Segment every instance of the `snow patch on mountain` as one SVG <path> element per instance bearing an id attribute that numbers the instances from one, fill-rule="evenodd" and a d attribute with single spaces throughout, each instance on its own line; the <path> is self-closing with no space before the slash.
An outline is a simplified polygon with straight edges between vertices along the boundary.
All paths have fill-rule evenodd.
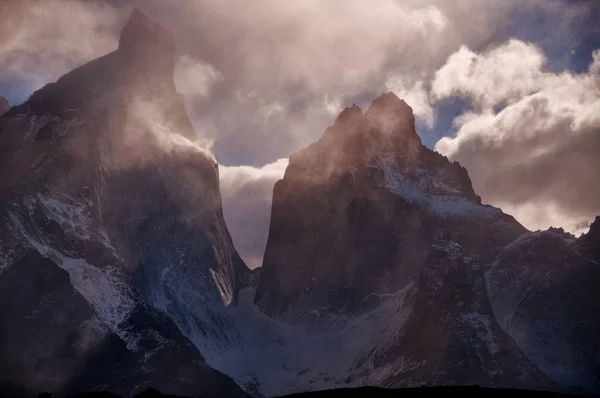
<path id="1" fill-rule="evenodd" d="M 253 303 L 254 289 L 250 287 L 241 290 L 239 296 L 239 306 L 229 308 L 228 314 L 233 320 L 235 328 L 241 332 L 240 345 L 224 350 L 202 351 L 208 364 L 227 374 L 248 391 L 269 396 L 277 396 L 302 391 L 312 391 L 351 386 L 379 385 L 389 377 L 416 365 L 408 360 L 400 358 L 392 364 L 378 367 L 372 359 L 385 352 L 403 326 L 411 310 L 405 300 L 415 287 L 411 283 L 402 290 L 390 295 L 379 307 L 358 317 L 341 316 L 328 313 L 324 308 L 318 320 L 311 324 L 289 324 L 278 321 L 262 313 Z"/>
<path id="2" fill-rule="evenodd" d="M 238 332 L 227 313 L 227 308 L 217 295 L 220 288 L 217 283 L 217 292 L 210 288 L 213 284 L 212 276 L 199 272 L 201 267 L 192 267 L 186 262 L 171 261 L 162 265 L 163 267 L 155 281 L 150 282 L 146 300 L 155 308 L 168 316 L 199 350 L 203 355 L 207 352 L 220 352 L 224 350 L 239 346 L 239 337 Z M 213 270 L 209 268 L 209 273 L 214 274 Z"/>
<path id="3" fill-rule="evenodd" d="M 413 167 L 400 167 L 391 160 L 383 157 L 370 166 L 381 170 L 384 175 L 384 187 L 409 202 L 421 206 L 441 218 L 463 217 L 467 216 L 481 218 L 487 218 L 496 215 L 500 210 L 488 205 L 481 205 L 467 200 L 463 193 L 444 182 L 446 177 L 435 170 Z"/>
<path id="4" fill-rule="evenodd" d="M 22 245 L 14 243 L 9 239 L 7 239 L 0 235 L 0 275 L 13 264 L 21 258 L 25 254 L 26 250 Z"/>
<path id="5" fill-rule="evenodd" d="M 135 294 L 126 282 L 127 277 L 114 267 L 109 266 L 101 268 L 95 266 L 80 258 L 73 258 L 53 247 L 45 232 L 41 230 L 33 218 L 35 202 L 30 197 L 24 201 L 24 206 L 27 210 L 27 216 L 23 217 L 21 212 L 9 210 L 7 214 L 10 222 L 10 228 L 23 245 L 39 252 L 42 256 L 50 259 L 68 273 L 74 289 L 82 295 L 95 311 L 102 322 L 113 332 L 125 341 L 129 350 L 136 350 L 136 340 L 131 334 L 124 331 L 120 326 L 128 317 L 136 305 Z M 46 207 L 50 205 L 52 217 L 59 218 L 66 227 L 72 226 L 72 217 L 77 217 L 82 214 L 69 206 L 46 200 L 40 205 L 48 211 Z M 87 219 L 83 216 L 79 221 L 86 223 Z M 58 209 L 62 209 L 66 213 L 60 213 Z M 78 226 L 80 233 L 84 227 Z"/>
<path id="6" fill-rule="evenodd" d="M 228 280 L 219 269 L 215 270 L 213 269 L 209 269 L 210 274 L 223 300 L 225 305 L 229 305 L 233 299 L 233 290 L 231 285 L 227 282 Z"/>
<path id="7" fill-rule="evenodd" d="M 94 266 L 82 259 L 78 259 L 62 256 L 59 266 L 69 273 L 70 279 L 74 287 L 92 306 L 96 311 L 101 320 L 114 331 L 118 330 L 120 324 L 125 321 L 137 303 L 133 300 L 133 293 L 128 285 L 123 282 L 124 276 L 119 274 L 117 270 L 111 267 L 106 267 L 101 269 Z"/>
<path id="8" fill-rule="evenodd" d="M 117 251 L 111 243 L 109 238 L 104 230 L 91 221 L 93 204 L 89 199 L 83 198 L 77 200 L 63 193 L 58 195 L 60 200 L 47 196 L 41 194 L 37 194 L 36 201 L 30 197 L 26 198 L 25 201 L 31 216 L 32 207 L 36 202 L 40 204 L 42 210 L 48 219 L 52 220 L 58 223 L 67 234 L 85 240 L 93 240 L 99 242 L 111 251 L 113 255 L 117 256 Z"/>
<path id="9" fill-rule="evenodd" d="M 232 256 L 233 251 L 231 250 L 232 244 L 224 226 L 217 222 L 216 228 L 212 232 L 210 238 L 217 262 L 221 266 L 215 269 L 211 268 L 210 273 L 223 301 L 223 305 L 227 306 L 231 304 L 234 298 L 234 292 L 235 288 L 232 283 L 235 279 L 227 275 L 227 271 L 234 275 L 234 260 Z"/>

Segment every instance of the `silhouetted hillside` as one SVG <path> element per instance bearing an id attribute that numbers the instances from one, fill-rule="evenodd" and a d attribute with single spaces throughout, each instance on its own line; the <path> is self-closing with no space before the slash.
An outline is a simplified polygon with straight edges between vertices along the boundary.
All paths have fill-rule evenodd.
<path id="1" fill-rule="evenodd" d="M 489 398 L 494 397 L 559 397 L 580 396 L 577 394 L 569 394 L 552 392 L 512 389 L 492 389 L 475 386 L 461 387 L 452 386 L 448 387 L 427 387 L 407 389 L 388 389 L 372 387 L 336 389 L 324 391 L 303 393 L 282 396 L 288 398 L 313 398 L 317 397 L 332 398 L 361 397 L 385 398 L 390 397 L 418 397 L 441 396 L 476 396 Z M 81 394 L 71 395 L 67 398 L 120 398 L 118 395 L 107 392 L 92 392 Z M 172 395 L 163 395 L 158 391 L 153 389 L 149 389 L 135 396 L 135 398 L 188 398 Z M 37 398 L 55 398 L 51 394 L 43 393 Z"/>

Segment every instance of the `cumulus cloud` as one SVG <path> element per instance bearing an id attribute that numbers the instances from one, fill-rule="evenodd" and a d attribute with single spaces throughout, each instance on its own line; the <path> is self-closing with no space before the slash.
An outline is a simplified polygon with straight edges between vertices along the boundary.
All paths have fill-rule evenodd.
<path id="1" fill-rule="evenodd" d="M 203 134 L 215 135 L 215 148 L 221 160 L 228 164 L 262 165 L 288 155 L 318 139 L 340 109 L 353 103 L 365 106 L 381 92 L 392 90 L 407 98 L 416 111 L 416 116 L 427 126 L 432 126 L 435 119 L 434 111 L 428 102 L 426 80 L 461 44 L 478 47 L 490 41 L 507 24 L 515 10 L 530 7 L 538 0 L 524 2 L 473 2 L 456 4 L 441 0 L 380 0 L 375 4 L 361 1 L 317 0 L 283 2 L 270 0 L 250 4 L 244 1 L 214 2 L 182 2 L 167 9 L 162 1 L 147 0 L 136 2 L 139 6 L 176 32 L 181 52 L 195 55 L 218 70 L 224 79 L 212 88 L 210 101 L 192 91 L 187 93 L 189 108 L 197 111 L 198 126 L 202 126 Z"/>
<path id="2" fill-rule="evenodd" d="M 431 92 L 434 99 L 440 99 L 453 96 L 466 96 L 480 109 L 489 109 L 499 104 L 515 101 L 532 92 L 538 90 L 545 84 L 544 80 L 549 76 L 542 71 L 546 60 L 541 50 L 534 45 L 517 40 L 511 40 L 506 43 L 483 54 L 477 54 L 465 46 L 461 46 L 459 50 L 450 56 L 444 66 L 435 73 Z"/>
<path id="3" fill-rule="evenodd" d="M 546 61 L 541 51 L 533 45 L 513 40 L 509 59 L 505 52 L 480 51 L 511 32 L 517 15 L 535 15 L 553 22 L 546 39 L 570 41 L 581 25 L 576 22 L 589 13 L 590 3 L 549 0 L 466 1 L 428 0 L 320 0 L 248 2 L 244 0 L 167 2 L 163 0 L 8 0 L 0 10 L 0 89 L 6 82 L 26 81 L 26 90 L 32 91 L 80 64 L 114 50 L 117 46 L 118 33 L 133 6 L 139 7 L 152 18 L 174 32 L 178 45 L 178 59 L 175 78 L 178 90 L 183 93 L 197 133 L 205 141 L 213 142 L 219 160 L 237 172 L 222 171 L 225 210 L 234 240 L 243 253 L 259 253 L 267 232 L 272 183 L 277 179 L 263 169 L 318 139 L 342 108 L 353 103 L 366 107 L 380 92 L 391 91 L 406 99 L 423 125 L 430 128 L 436 124 L 436 104 L 447 97 L 462 96 L 472 101 L 474 114 L 461 117 L 456 126 L 459 132 L 468 121 L 497 119 L 501 110 L 539 92 L 554 79 L 544 69 Z M 235 189 L 227 181 L 234 181 L 245 188 L 236 192 L 249 195 L 255 203 L 266 203 L 258 213 L 264 217 L 251 228 L 239 220 L 257 220 L 234 208 L 239 205 L 231 196 Z M 502 63 L 517 64 L 520 69 L 504 71 L 493 65 Z M 522 85 L 503 86 L 495 80 L 522 80 Z M 593 113 L 578 116 L 582 132 Z M 489 65 L 496 71 L 492 79 L 480 72 Z M 588 74 L 598 74 L 600 62 L 597 57 Z M 249 165 L 254 172 L 243 171 L 235 165 Z"/>
<path id="4" fill-rule="evenodd" d="M 178 58 L 174 75 L 177 91 L 185 96 L 194 96 L 200 98 L 208 98 L 214 85 L 223 79 L 223 75 L 210 64 L 188 55 L 184 55 Z"/>
<path id="5" fill-rule="evenodd" d="M 215 150 L 226 164 L 262 165 L 287 156 L 318 138 L 340 109 L 353 103 L 365 106 L 379 93 L 391 90 L 407 99 L 425 126 L 433 126 L 435 113 L 426 95 L 428 76 L 441 66 L 447 57 L 462 45 L 479 48 L 504 33 L 516 13 L 528 12 L 561 14 L 561 24 L 585 13 L 587 8 L 577 5 L 566 6 L 560 0 L 494 1 L 450 2 L 443 0 L 380 0 L 374 4 L 358 0 L 263 1 L 251 4 L 243 0 L 167 2 L 160 0 L 126 0 L 118 2 L 107 0 L 32 0 L 22 1 L 10 0 L 3 9 L 3 38 L 11 45 L 2 45 L 0 82 L 22 78 L 32 81 L 35 87 L 52 80 L 78 64 L 114 49 L 119 28 L 133 6 L 137 6 L 176 34 L 180 57 L 176 74 L 177 87 L 185 96 L 199 136 L 215 139 Z M 565 36 L 564 28 L 556 29 Z"/>
<path id="6" fill-rule="evenodd" d="M 488 52 L 477 54 L 464 47 L 449 57 L 447 63 L 436 72 L 431 94 L 438 99 L 456 96 L 467 98 L 474 108 L 455 119 L 456 136 L 442 138 L 436 145 L 436 150 L 461 163 L 469 170 L 475 188 L 484 200 L 504 208 L 531 229 L 542 229 L 554 225 L 562 226 L 574 233 L 583 233 L 587 222 L 600 212 L 600 186 L 597 179 L 600 173 L 600 77 L 596 72 L 599 51 L 595 52 L 588 73 L 574 74 L 569 72 L 551 73 L 545 67 L 547 61 L 541 50 L 532 44 L 512 40 Z"/>
<path id="7" fill-rule="evenodd" d="M 219 166 L 220 182 L 224 216 L 237 250 L 250 268 L 255 268 L 261 265 L 268 234 L 273 186 L 276 181 L 282 178 L 288 163 L 288 159 L 280 159 L 262 167 L 240 166 Z"/>

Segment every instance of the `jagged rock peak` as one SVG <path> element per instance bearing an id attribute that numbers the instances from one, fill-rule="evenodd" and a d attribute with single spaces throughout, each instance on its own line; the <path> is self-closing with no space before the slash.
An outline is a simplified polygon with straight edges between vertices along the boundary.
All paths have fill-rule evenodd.
<path id="1" fill-rule="evenodd" d="M 1 116 L 7 112 L 9 111 L 10 107 L 8 100 L 5 98 L 0 96 L 0 116 Z"/>
<path id="2" fill-rule="evenodd" d="M 87 109 L 93 103 L 109 104 L 117 101 L 128 103 L 134 97 L 160 99 L 162 109 L 168 109 L 171 115 L 178 115 L 186 119 L 183 97 L 177 94 L 173 77 L 175 65 L 175 42 L 173 36 L 164 28 L 151 20 L 136 8 L 121 32 L 119 48 L 115 51 L 93 60 L 72 70 L 61 77 L 54 83 L 50 83 L 33 93 L 26 103 L 12 108 L 7 116 L 14 116 L 18 114 L 52 115 L 62 117 L 69 117 L 73 115 L 72 111 Z M 191 125 L 186 120 L 184 130 L 191 130 Z M 183 135 L 194 137 L 193 133 L 189 132 Z"/>
<path id="3" fill-rule="evenodd" d="M 379 125 L 379 130 L 397 140 L 402 139 L 417 139 L 420 145 L 420 139 L 415 130 L 415 117 L 412 109 L 407 103 L 392 92 L 388 92 L 377 97 L 372 103 L 366 113 L 370 120 Z"/>
<path id="4" fill-rule="evenodd" d="M 600 233 L 600 215 L 598 215 L 592 223 L 590 227 L 590 231 L 594 230 Z"/>
<path id="5" fill-rule="evenodd" d="M 388 92 L 380 95 L 373 100 L 366 112 L 354 103 L 349 107 L 344 108 L 337 117 L 330 129 L 334 130 L 345 129 L 344 136 L 351 137 L 358 135 L 367 135 L 371 136 L 379 141 L 389 142 L 387 143 L 410 140 L 417 141 L 420 145 L 420 139 L 415 129 L 415 120 L 412 108 L 407 103 L 392 92 Z"/>
<path id="6" fill-rule="evenodd" d="M 318 141 L 292 155 L 285 176 L 296 176 L 318 180 L 342 173 L 350 167 L 369 165 L 381 158 L 397 158 L 399 163 L 413 164 L 426 162 L 422 155 L 425 149 L 415 129 L 415 121 L 412 109 L 408 104 L 393 93 L 389 92 L 376 97 L 365 113 L 357 104 L 345 108 Z"/>
<path id="7" fill-rule="evenodd" d="M 591 222 L 588 232 L 582 234 L 576 241 L 576 246 L 583 250 L 591 253 L 595 252 L 597 256 L 600 256 L 600 215 L 595 217 L 594 221 Z M 568 234 L 573 238 L 575 238 L 575 236 Z M 554 228 L 550 228 L 551 231 Z"/>
<path id="8" fill-rule="evenodd" d="M 378 128 L 384 127 L 394 129 L 401 128 L 402 131 L 412 131 L 416 137 L 414 129 L 415 120 L 413 110 L 407 103 L 392 92 L 388 92 L 380 95 L 371 103 L 367 111 L 363 112 L 361 108 L 354 103 L 349 107 L 344 108 L 340 114 L 336 118 L 334 125 L 345 124 L 349 122 L 357 123 L 361 120 L 369 121 L 371 125 L 376 124 Z M 401 133 L 398 131 L 385 131 L 389 133 Z"/>
<path id="9" fill-rule="evenodd" d="M 336 117 L 335 124 L 345 123 L 345 122 L 354 120 L 355 118 L 363 116 L 363 112 L 361 108 L 353 102 L 352 106 L 344 108 L 340 114 Z"/>
<path id="10" fill-rule="evenodd" d="M 454 186 L 452 196 L 460 192 L 460 197 L 476 204 L 481 204 L 481 199 L 474 191 L 467 170 L 457 162 L 451 162 L 445 157 L 425 147 L 415 129 L 415 120 L 412 108 L 391 91 L 377 97 L 365 112 L 355 104 L 344 109 L 336 119 L 334 124 L 328 127 L 321 138 L 306 148 L 300 150 L 291 156 L 283 179 L 299 179 L 319 184 L 332 178 L 350 173 L 354 182 L 360 172 L 368 179 L 377 178 L 385 179 L 391 176 L 390 171 L 402 176 L 403 180 L 421 179 L 422 170 L 429 170 L 428 178 L 435 179 L 442 175 L 446 185 Z M 438 186 L 429 193 L 442 194 Z M 382 174 L 374 178 L 377 169 Z M 430 181 L 432 187 L 438 184 Z"/>
<path id="11" fill-rule="evenodd" d="M 584 239 L 587 241 L 594 241 L 598 244 L 600 245 L 600 215 L 595 217 L 595 219 L 591 224 L 589 230 L 585 235 L 584 233 Z"/>
<path id="12" fill-rule="evenodd" d="M 405 101 L 398 97 L 395 93 L 391 92 L 387 92 L 382 94 L 375 99 L 372 103 L 369 108 L 368 113 L 375 113 L 379 112 L 384 111 L 388 113 L 399 114 L 406 114 L 413 115 L 413 110 Z"/>
<path id="13" fill-rule="evenodd" d="M 173 35 L 162 26 L 148 18 L 143 12 L 136 8 L 133 11 L 129 20 L 121 32 L 119 43 L 119 49 L 125 49 L 130 52 L 133 49 L 142 49 L 165 52 L 168 53 L 162 55 L 172 54 L 174 57 L 175 49 L 175 41 Z"/>

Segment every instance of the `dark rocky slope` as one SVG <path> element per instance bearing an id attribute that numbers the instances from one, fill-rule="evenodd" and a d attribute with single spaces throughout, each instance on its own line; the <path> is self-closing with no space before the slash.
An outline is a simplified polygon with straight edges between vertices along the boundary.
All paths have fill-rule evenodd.
<path id="1" fill-rule="evenodd" d="M 339 389 L 293 394 L 284 396 L 290 398 L 310 398 L 323 397 L 327 398 L 364 397 L 421 397 L 457 395 L 496 397 L 504 397 L 508 395 L 515 397 L 572 397 L 577 395 L 568 394 L 527 390 L 507 389 L 491 389 L 474 386 L 467 386 L 463 387 L 425 387 L 410 389 L 387 389 L 372 387 L 365 387 L 349 389 Z M 135 396 L 135 398 L 178 398 L 177 396 L 171 395 L 165 395 L 156 390 L 149 389 Z M 103 393 L 84 393 L 75 395 L 68 398 L 119 398 L 119 396 L 107 392 Z M 39 398 L 52 398 L 41 394 Z"/>
<path id="2" fill-rule="evenodd" d="M 488 288 L 493 308 L 499 323 L 541 370 L 561 384 L 582 387 L 590 391 L 600 391 L 600 292 L 598 288 L 600 281 L 600 217 L 596 217 L 588 233 L 577 239 L 559 229 L 524 234 L 501 251 L 487 275 Z"/>
<path id="3" fill-rule="evenodd" d="M 293 394 L 284 396 L 288 398 L 315 398 L 319 397 L 328 398 L 364 397 L 389 398 L 401 396 L 404 397 L 420 397 L 441 396 L 445 397 L 452 395 L 498 397 L 504 397 L 508 396 L 515 397 L 572 397 L 577 395 L 542 391 L 510 389 L 496 389 L 484 388 L 476 386 L 463 386 L 459 387 L 426 387 L 410 389 L 387 389 L 372 387 L 366 387 L 350 389 L 339 389 L 306 393 Z"/>
<path id="4" fill-rule="evenodd" d="M 356 303 L 383 283 L 390 285 L 383 290 L 396 289 L 408 284 L 410 275 L 418 272 L 433 243 L 438 240 L 452 240 L 486 260 L 494 257 L 495 251 L 525 231 L 513 218 L 492 207 L 482 205 L 479 197 L 474 193 L 466 170 L 423 146 L 414 129 L 414 119 L 411 108 L 391 93 L 377 98 L 365 114 L 356 106 L 346 109 L 318 142 L 292 156 L 284 178 L 275 184 L 271 226 L 260 283 L 256 298 L 268 314 L 281 314 L 290 300 L 308 290 L 316 307 L 315 294 L 335 289 L 336 309 L 354 308 Z M 490 231 L 490 223 L 503 226 L 497 231 Z"/>
<path id="5" fill-rule="evenodd" d="M 549 300 L 565 314 L 549 313 L 540 323 L 531 319 L 544 318 L 534 308 L 546 308 L 540 302 L 527 306 L 516 293 L 510 297 L 531 312 L 523 313 L 523 322 L 534 325 L 526 339 L 514 320 L 509 328 L 496 315 L 506 300 L 494 293 L 505 286 L 494 287 L 488 292 L 485 279 L 500 272 L 503 253 L 526 235 L 540 236 L 544 233 L 530 233 L 510 216 L 495 208 L 483 204 L 473 190 L 467 171 L 458 164 L 424 147 L 414 129 L 414 116 L 409 106 L 390 92 L 377 98 L 366 112 L 355 106 L 345 109 L 319 141 L 293 155 L 283 178 L 275 184 L 270 231 L 255 302 L 267 314 L 285 322 L 301 325 L 318 324 L 331 329 L 330 319 L 371 319 L 375 313 L 387 319 L 387 326 L 377 322 L 363 325 L 373 329 L 373 345 L 349 334 L 362 349 L 342 347 L 327 354 L 335 356 L 354 349 L 356 357 L 348 364 L 348 379 L 334 384 L 371 385 L 398 387 L 422 385 L 475 384 L 494 387 L 556 389 L 558 384 L 597 389 L 586 380 L 597 376 L 598 357 L 596 303 L 584 303 L 584 297 L 595 297 L 589 286 L 599 279 L 584 260 L 585 271 L 576 271 L 574 264 L 568 273 L 571 279 L 558 290 L 556 284 L 549 284 L 541 300 Z M 581 367 L 573 367 L 566 361 L 553 374 L 535 352 L 544 339 L 544 323 L 551 319 L 562 332 L 554 336 L 554 343 L 570 341 L 563 354 L 576 357 Z M 564 295 L 576 285 L 581 285 L 582 292 L 570 301 Z M 569 372 L 568 367 L 577 374 L 568 381 L 560 377 Z M 507 264 L 510 270 L 524 268 L 527 263 Z M 495 284 L 511 284 L 515 277 L 509 276 Z M 574 247 L 595 240 L 583 237 Z"/>
<path id="6" fill-rule="evenodd" d="M 104 389 L 127 396 L 152 385 L 168 393 L 210 396 L 246 396 L 235 382 L 207 365 L 198 349 L 206 341 L 219 345 L 232 339 L 222 312 L 236 301 L 240 282 L 245 278 L 246 268 L 233 247 L 222 216 L 216 161 L 211 153 L 198 146 L 181 96 L 175 91 L 173 76 L 176 46 L 170 34 L 136 10 L 122 32 L 118 50 L 78 68 L 34 93 L 25 104 L 11 108 L 0 120 L 0 385 L 23 386 L 28 392 L 52 391 L 58 394 Z M 205 325 L 219 324 L 223 332 Z"/>
<path id="7" fill-rule="evenodd" d="M 10 107 L 8 102 L 4 97 L 0 97 L 0 116 L 1 116 L 7 112 L 9 111 Z"/>

